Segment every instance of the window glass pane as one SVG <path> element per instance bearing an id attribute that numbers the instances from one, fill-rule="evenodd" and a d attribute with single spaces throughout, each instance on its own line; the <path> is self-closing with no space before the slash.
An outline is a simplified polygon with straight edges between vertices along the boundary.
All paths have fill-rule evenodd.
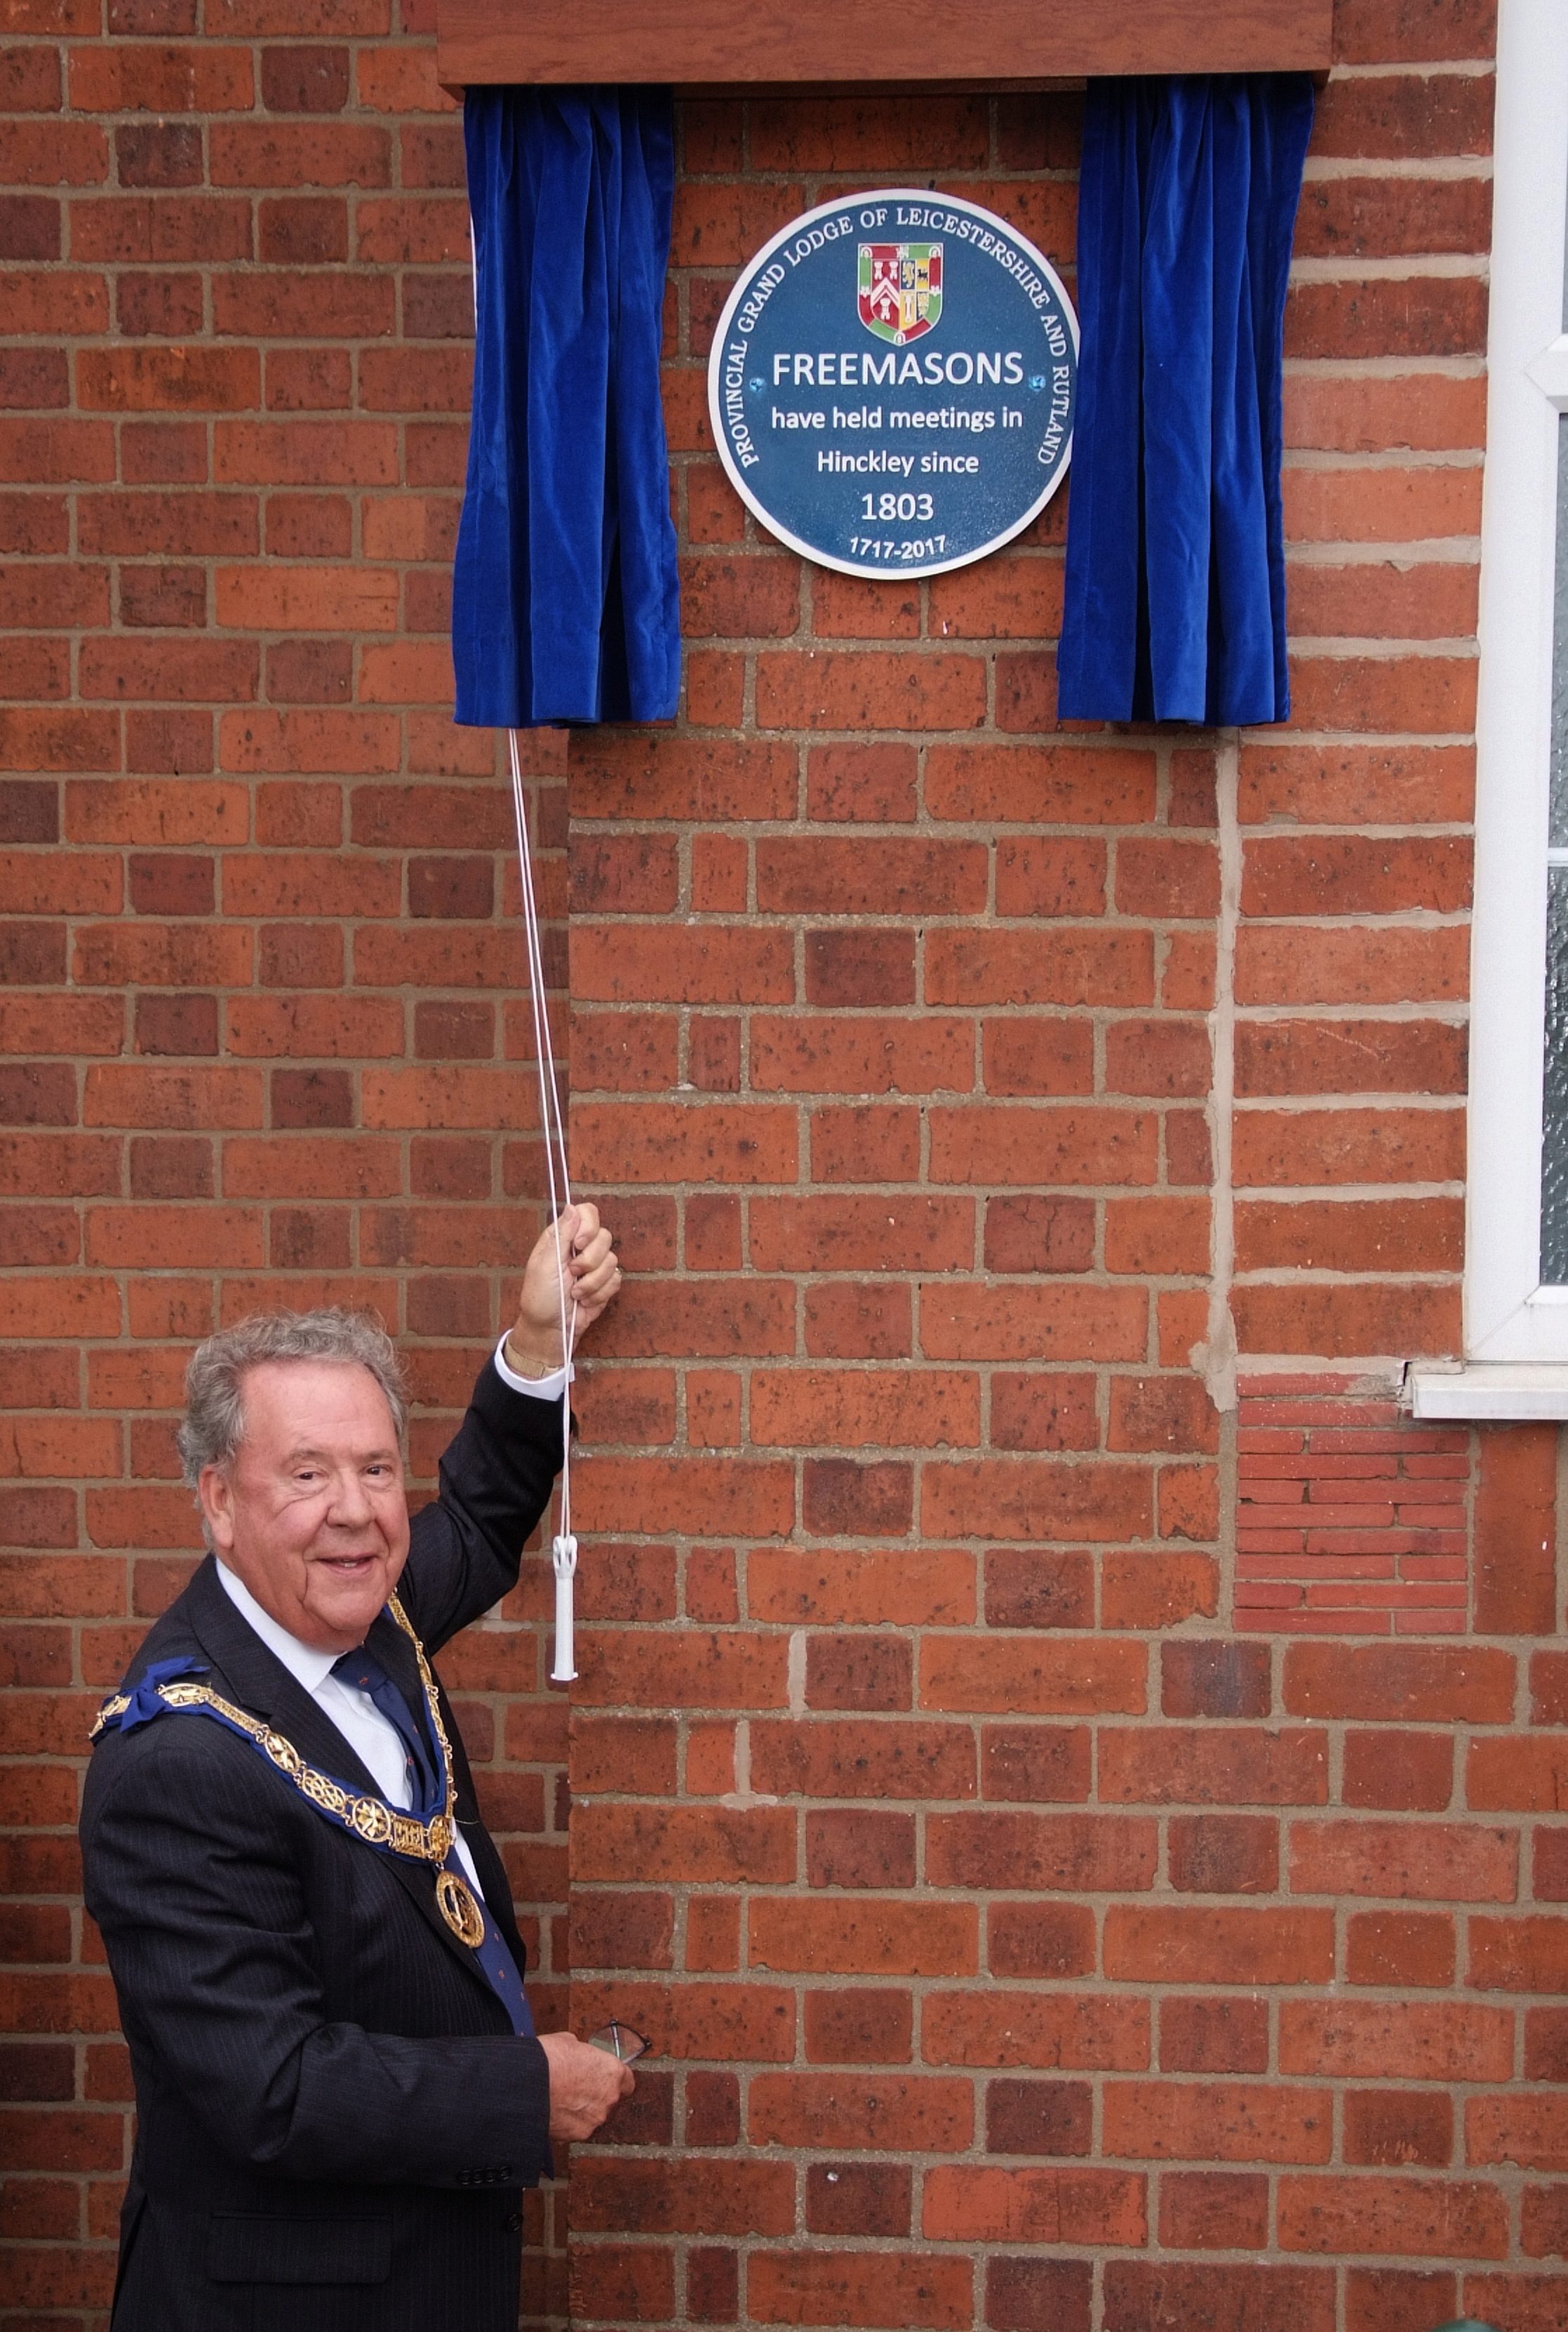
<path id="1" fill-rule="evenodd" d="M 1549 844 L 1554 848 L 1568 846 L 1568 415 L 1559 415 L 1556 531 L 1556 567 L 1551 740 Z"/>
<path id="2" fill-rule="evenodd" d="M 1568 867 L 1553 866 L 1548 874 L 1544 1050 L 1544 1115 L 1542 1175 L 1541 1279 L 1546 1285 L 1568 1285 Z"/>
<path id="3" fill-rule="evenodd" d="M 1549 865 L 1544 1013 L 1540 1276 L 1544 1285 L 1568 1285 L 1568 865 Z M 1555 853 L 1568 848 L 1568 415 L 1559 416 L 1556 528 L 1556 568 L 1550 764 L 1549 846 Z"/>

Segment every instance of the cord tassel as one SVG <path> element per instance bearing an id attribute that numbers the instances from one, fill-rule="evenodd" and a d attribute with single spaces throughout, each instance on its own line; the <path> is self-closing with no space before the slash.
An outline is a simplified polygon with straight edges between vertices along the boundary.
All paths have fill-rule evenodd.
<path id="1" fill-rule="evenodd" d="M 568 1373 L 568 1393 L 563 1403 L 563 1450 L 560 1477 L 559 1529 L 551 1547 L 556 1589 L 554 1681 L 569 1682 L 575 1678 L 574 1586 L 578 1543 L 571 1529 L 570 1486 L 571 1423 L 569 1389 L 577 1319 L 575 1301 L 568 1306 L 566 1288 L 567 1255 L 560 1250 L 561 1214 L 572 1205 L 565 1123 L 554 1066 L 537 912 L 517 731 L 508 731 L 514 812 L 517 833 L 527 965 L 550 1209 L 557 1237 L 557 1281 L 562 1352 Z"/>
<path id="2" fill-rule="evenodd" d="M 552 1558 L 555 1579 L 555 1658 L 550 1680 L 568 1683 L 575 1678 L 574 1628 L 574 1580 L 577 1559 L 577 1541 L 574 1534 L 557 1534 L 553 1541 Z"/>

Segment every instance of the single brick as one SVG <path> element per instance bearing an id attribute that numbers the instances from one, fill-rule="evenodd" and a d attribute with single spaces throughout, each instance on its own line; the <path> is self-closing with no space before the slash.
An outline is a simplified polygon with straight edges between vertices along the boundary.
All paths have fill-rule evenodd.
<path id="1" fill-rule="evenodd" d="M 1266 2003 L 1255 1998 L 1177 1997 L 1163 1999 L 1159 2012 L 1159 2044 L 1161 2070 L 1220 2073 L 1248 2073 L 1267 2070 L 1269 2060 L 1269 2011 Z"/>

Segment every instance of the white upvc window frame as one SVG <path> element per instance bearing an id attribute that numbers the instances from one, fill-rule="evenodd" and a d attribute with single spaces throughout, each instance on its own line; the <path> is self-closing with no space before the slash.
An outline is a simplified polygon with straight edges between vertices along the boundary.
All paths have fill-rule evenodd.
<path id="1" fill-rule="evenodd" d="M 1556 569 L 1559 416 L 1568 410 L 1568 333 L 1564 332 L 1564 237 L 1568 209 L 1568 8 L 1563 0 L 1503 0 L 1499 14 L 1486 458 L 1480 565 L 1476 844 L 1463 1364 L 1411 1370 L 1412 1403 L 1418 1416 L 1463 1418 L 1568 1418 L 1568 1287 L 1542 1286 L 1539 1267 L 1549 778 Z"/>

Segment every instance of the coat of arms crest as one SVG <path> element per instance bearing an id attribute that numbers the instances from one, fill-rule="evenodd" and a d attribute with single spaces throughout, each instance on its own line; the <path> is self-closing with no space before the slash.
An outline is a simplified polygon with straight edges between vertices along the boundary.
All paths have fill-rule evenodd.
<path id="1" fill-rule="evenodd" d="M 900 347 L 934 329 L 941 315 L 943 301 L 942 279 L 943 246 L 939 244 L 862 244 L 859 246 L 858 309 L 860 320 L 874 335 Z"/>

